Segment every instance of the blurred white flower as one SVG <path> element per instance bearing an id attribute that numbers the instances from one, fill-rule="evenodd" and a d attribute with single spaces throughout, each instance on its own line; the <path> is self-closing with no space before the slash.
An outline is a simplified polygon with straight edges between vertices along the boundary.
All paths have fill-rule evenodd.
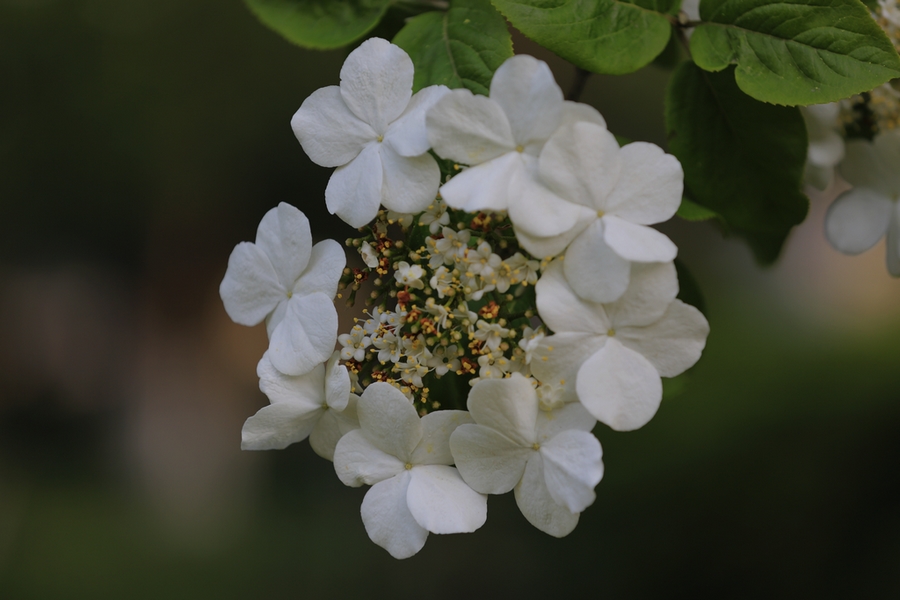
<path id="1" fill-rule="evenodd" d="M 886 237 L 887 253 L 886 260 L 888 272 L 895 277 L 900 277 L 900 129 L 877 134 L 872 142 L 854 140 L 847 143 L 847 154 L 840 167 L 841 175 L 855 187 L 840 195 L 830 207 L 825 218 L 825 229 L 826 237 L 834 248 L 843 253 L 853 255 L 866 251 L 875 245 L 882 237 Z"/>
<path id="2" fill-rule="evenodd" d="M 807 159 L 805 165 L 804 178 L 805 182 L 823 191 L 832 185 L 834 178 L 834 170 L 843 158 L 845 154 L 845 142 L 839 131 L 840 104 L 835 103 L 800 107 L 806 125 L 808 137 Z"/>

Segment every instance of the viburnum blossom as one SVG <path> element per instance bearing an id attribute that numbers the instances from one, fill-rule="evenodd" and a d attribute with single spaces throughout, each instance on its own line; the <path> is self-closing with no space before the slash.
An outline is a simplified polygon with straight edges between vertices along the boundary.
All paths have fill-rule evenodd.
<path id="1" fill-rule="evenodd" d="M 565 249 L 565 275 L 573 289 L 583 298 L 596 302 L 612 302 L 622 295 L 627 287 L 632 263 L 667 262 L 674 259 L 678 249 L 665 235 L 647 226 L 670 219 L 681 205 L 683 174 L 679 161 L 653 144 L 635 142 L 620 148 L 614 136 L 605 129 L 587 121 L 562 126 L 547 143 L 540 154 L 539 170 L 543 185 L 553 193 L 549 194 L 534 186 L 524 186 L 519 192 L 523 197 L 536 196 L 530 204 L 543 203 L 546 208 L 539 213 L 511 217 L 523 247 L 540 257 L 553 256 Z M 573 214 L 571 230 L 549 238 L 541 236 L 538 231 L 543 213 Z"/>
<path id="2" fill-rule="evenodd" d="M 590 106 L 566 101 L 547 64 L 527 55 L 519 55 L 509 59 L 498 68 L 492 80 L 489 97 L 478 96 L 465 89 L 454 90 L 439 100 L 428 112 L 426 118 L 429 141 L 437 154 L 469 167 L 440 188 L 441 195 L 449 207 L 470 211 L 491 211 L 510 210 L 521 199 L 510 191 L 510 186 L 521 178 L 530 179 L 529 167 L 546 141 L 562 123 L 579 120 L 589 120 L 605 127 L 603 117 Z"/>
<path id="3" fill-rule="evenodd" d="M 228 267 L 220 287 L 220 294 L 228 314 L 237 323 L 250 326 L 258 324 L 265 319 L 270 340 L 269 359 L 280 372 L 293 375 L 307 373 L 317 365 L 325 362 L 332 353 L 337 336 L 337 313 L 332 303 L 346 259 L 341 246 L 332 240 L 324 240 L 313 246 L 308 218 L 300 211 L 284 202 L 266 213 L 259 226 L 255 243 L 243 242 L 236 247 L 229 258 Z"/>
<path id="4" fill-rule="evenodd" d="M 674 267 L 671 263 L 636 264 L 628 291 L 616 302 L 607 304 L 594 303 L 579 297 L 564 276 L 562 264 L 558 260 L 549 266 L 537 284 L 537 306 L 542 319 L 555 333 L 540 340 L 531 363 L 532 372 L 541 381 L 562 386 L 564 401 L 579 400 L 595 418 L 617 430 L 624 431 L 636 429 L 647 423 L 655 414 L 663 397 L 660 376 L 673 377 L 691 367 L 699 358 L 709 331 L 707 321 L 697 309 L 676 299 L 678 285 Z"/>
<path id="5" fill-rule="evenodd" d="M 807 160 L 805 167 L 804 178 L 806 182 L 820 190 L 824 190 L 831 186 L 834 179 L 834 169 L 844 157 L 845 151 L 844 140 L 839 131 L 840 106 L 836 103 L 823 104 L 801 107 L 801 113 L 805 120 L 808 136 Z"/>
<path id="6" fill-rule="evenodd" d="M 502 494 L 514 489 L 518 507 L 531 524 L 549 534 L 560 538 L 571 532 L 577 524 L 580 512 L 593 503 L 595 496 L 593 489 L 603 476 L 602 452 L 599 441 L 590 433 L 596 422 L 579 404 L 571 404 L 552 411 L 539 410 L 538 397 L 530 381 L 517 372 L 509 378 L 478 381 L 468 395 L 468 408 L 476 424 L 462 424 L 451 434 L 450 445 L 457 466 L 463 478 L 474 490 L 487 494 Z"/>
<path id="7" fill-rule="evenodd" d="M 291 121 L 305 151 L 320 165 L 337 166 L 326 191 L 326 206 L 359 230 L 344 243 L 362 261 L 348 268 L 339 244 L 328 239 L 313 246 L 308 221 L 298 209 L 282 203 L 263 217 L 256 242 L 236 246 L 220 289 L 227 313 L 248 326 L 266 319 L 271 341 L 258 366 L 260 388 L 270 401 L 246 422 L 242 433 L 244 449 L 276 449 L 309 438 L 313 451 L 334 462 L 335 474 L 348 486 L 370 485 L 359 512 L 369 537 L 398 559 L 416 555 L 430 533 L 470 533 L 485 523 L 487 495 L 512 491 L 526 520 L 551 536 L 567 536 L 591 503 L 604 471 L 600 442 L 591 433 L 598 419 L 621 431 L 640 427 L 654 415 L 662 395 L 660 376 L 675 376 L 698 360 L 709 328 L 700 312 L 676 299 L 675 245 L 649 226 L 673 216 L 682 196 L 682 171 L 677 161 L 652 144 L 636 142 L 620 148 L 595 109 L 564 100 L 546 64 L 528 56 L 512 57 L 497 69 L 487 97 L 432 87 L 412 95 L 413 64 L 404 51 L 384 40 L 370 39 L 349 55 L 339 85 L 316 91 Z M 339 333 L 334 297 L 351 306 L 363 301 L 367 308 Z"/>
<path id="8" fill-rule="evenodd" d="M 825 219 L 825 234 L 832 246 L 841 252 L 852 255 L 861 253 L 873 247 L 882 237 L 886 237 L 886 262 L 889 273 L 895 277 L 900 277 L 900 129 L 877 134 L 872 142 L 861 140 L 850 141 L 847 145 L 847 155 L 840 167 L 841 175 L 855 187 L 840 195 L 830 207 Z"/>
<path id="9" fill-rule="evenodd" d="M 309 373 L 298 376 L 285 375 L 273 367 L 266 353 L 257 367 L 261 390 L 270 400 L 271 404 L 261 409 L 245 422 L 242 432 L 242 449 L 251 450 L 281 449 L 309 437 L 313 450 L 325 459 L 332 460 L 337 441 L 347 432 L 359 427 L 356 415 L 356 396 L 351 393 L 351 386 L 347 369 L 338 362 L 339 356 L 336 352 L 326 364 L 319 364 Z"/>
<path id="10" fill-rule="evenodd" d="M 421 212 L 432 202 L 440 184 L 440 171 L 433 157 L 427 153 L 429 147 L 425 126 L 425 112 L 449 90 L 444 86 L 431 86 L 412 95 L 413 63 L 403 50 L 383 39 L 372 38 L 362 44 L 348 56 L 341 70 L 341 85 L 321 88 L 305 100 L 292 119 L 291 125 L 304 150 L 313 162 L 322 166 L 338 167 L 329 181 L 325 194 L 326 206 L 353 227 L 361 227 L 374 219 L 380 205 L 404 213 Z"/>
<path id="11" fill-rule="evenodd" d="M 486 497 L 467 486 L 452 465 L 454 461 L 449 444 L 450 435 L 459 425 L 472 422 L 466 411 L 443 411 L 431 413 L 420 419 L 413 407 L 403 394 L 387 383 L 374 383 L 367 388 L 358 402 L 360 429 L 349 432 L 338 442 L 334 457 L 335 472 L 347 486 L 373 485 L 364 498 L 361 511 L 364 524 L 371 539 L 397 558 L 406 558 L 415 554 L 423 547 L 429 533 L 452 533 L 471 532 L 482 526 L 486 518 Z"/>

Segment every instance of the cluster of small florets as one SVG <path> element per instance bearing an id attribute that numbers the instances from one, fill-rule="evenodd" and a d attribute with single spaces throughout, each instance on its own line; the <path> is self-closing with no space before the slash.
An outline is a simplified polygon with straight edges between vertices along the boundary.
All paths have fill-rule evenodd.
<path id="1" fill-rule="evenodd" d="M 449 375 L 463 378 L 470 387 L 483 378 L 503 378 L 517 372 L 530 377 L 531 346 L 543 336 L 543 328 L 534 329 L 534 288 L 543 264 L 519 248 L 507 217 L 492 213 L 470 213 L 449 209 L 439 197 L 422 214 L 411 216 L 381 211 L 372 226 L 363 229 L 363 237 L 347 239 L 346 246 L 357 249 L 365 267 L 345 270 L 338 289 L 349 290 L 347 303 L 352 305 L 365 280 L 374 288 L 367 295 L 368 318 L 356 318 L 349 333 L 340 334 L 341 358 L 350 371 L 354 393 L 360 393 L 370 384 L 377 381 L 390 383 L 414 402 L 421 415 L 442 408 L 466 408 L 454 404 L 455 397 L 433 392 L 429 384 Z M 393 229 L 396 237 L 418 241 L 414 247 L 390 236 Z"/>

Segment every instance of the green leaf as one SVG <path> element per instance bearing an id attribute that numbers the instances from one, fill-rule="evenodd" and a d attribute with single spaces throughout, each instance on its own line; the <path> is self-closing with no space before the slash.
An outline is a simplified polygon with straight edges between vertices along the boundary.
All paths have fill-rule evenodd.
<path id="1" fill-rule="evenodd" d="M 676 71 L 666 93 L 666 120 L 670 150 L 683 164 L 686 192 L 694 202 L 718 214 L 727 228 L 748 239 L 757 259 L 764 264 L 775 260 L 790 229 L 805 218 L 809 202 L 800 190 L 806 154 L 806 130 L 799 109 L 766 104 L 750 98 L 738 89 L 731 69 L 717 73 L 706 73 L 692 63 L 686 61 Z"/>
<path id="2" fill-rule="evenodd" d="M 675 215 L 687 221 L 703 221 L 721 217 L 715 212 L 705 207 L 700 205 L 685 197 L 683 197 L 682 201 Z"/>
<path id="3" fill-rule="evenodd" d="M 377 25 L 393 0 L 245 0 L 246 4 L 262 23 L 274 30 L 289 41 L 302 47 L 313 49 L 333 49 L 347 45 L 363 36 Z"/>
<path id="4" fill-rule="evenodd" d="M 501 13 L 523 34 L 581 68 L 598 73 L 623 74 L 635 71 L 648 64 L 663 51 L 670 37 L 671 29 L 667 14 L 678 5 L 678 0 L 635 0 L 631 2 L 612 0 L 491 0 Z"/>
<path id="5" fill-rule="evenodd" d="M 489 0 L 452 0 L 447 12 L 429 12 L 410 19 L 407 24 L 395 37 L 393 42 L 407 52 L 412 59 L 415 67 L 414 92 L 430 85 L 442 84 L 452 88 L 465 87 L 476 93 L 487 95 L 494 71 L 508 58 L 513 55 L 512 39 L 504 19 L 493 7 Z"/>
<path id="6" fill-rule="evenodd" d="M 900 58 L 887 37 L 858 0 L 703 0 L 699 11 L 704 22 L 694 30 L 689 45 L 696 65 L 708 71 L 718 71 L 733 63 L 737 64 L 735 78 L 740 89 L 756 99 L 777 104 L 802 105 L 832 102 L 873 88 L 893 78 L 900 77 Z"/>

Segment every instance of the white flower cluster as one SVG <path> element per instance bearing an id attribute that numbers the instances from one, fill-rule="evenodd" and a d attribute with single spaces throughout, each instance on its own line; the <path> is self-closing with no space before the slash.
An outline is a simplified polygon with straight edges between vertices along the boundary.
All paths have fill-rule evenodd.
<path id="1" fill-rule="evenodd" d="M 245 422 L 242 448 L 279 449 L 308 437 L 314 451 L 333 462 L 338 477 L 348 486 L 370 485 L 360 512 L 369 537 L 399 559 L 421 550 L 429 533 L 472 532 L 485 522 L 487 495 L 513 491 L 520 511 L 536 528 L 558 537 L 571 533 L 603 475 L 602 450 L 592 431 L 598 420 L 617 430 L 634 430 L 652 419 L 662 399 L 661 377 L 676 376 L 698 361 L 709 330 L 702 313 L 676 299 L 675 245 L 651 226 L 674 215 L 682 195 L 682 172 L 678 161 L 652 144 L 637 142 L 620 148 L 596 109 L 565 101 L 546 64 L 529 56 L 513 56 L 496 71 L 487 97 L 435 85 L 412 94 L 413 64 L 402 49 L 373 37 L 349 55 L 342 69 L 340 85 L 321 89 L 306 99 L 291 122 L 299 141 L 315 163 L 336 168 L 326 191 L 327 208 L 361 231 L 361 237 L 348 240 L 366 267 L 350 269 L 336 241 L 312 242 L 308 221 L 300 211 L 283 203 L 263 217 L 255 242 L 236 246 L 220 290 L 228 314 L 241 325 L 266 321 L 271 344 L 259 364 L 260 387 L 271 403 Z M 339 336 L 334 297 L 352 302 L 365 287 L 368 314 Z"/>
<path id="2" fill-rule="evenodd" d="M 888 272 L 895 277 L 900 277 L 900 170 L 900 91 L 890 82 L 872 90 L 837 103 L 801 107 L 806 122 L 809 141 L 805 177 L 806 183 L 823 190 L 832 186 L 836 169 L 853 188 L 841 194 L 830 207 L 825 217 L 825 234 L 831 245 L 843 254 L 856 255 L 869 249 L 886 236 L 886 260 Z M 897 48 L 900 49 L 900 8 L 896 0 L 878 0 L 878 8 L 873 16 Z"/>

